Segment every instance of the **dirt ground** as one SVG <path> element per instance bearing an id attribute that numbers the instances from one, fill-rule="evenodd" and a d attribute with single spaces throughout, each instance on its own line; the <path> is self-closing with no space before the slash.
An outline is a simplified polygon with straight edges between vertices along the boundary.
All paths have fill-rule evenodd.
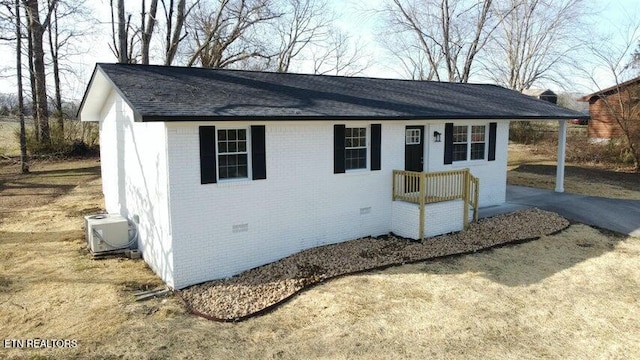
<path id="1" fill-rule="evenodd" d="M 532 242 L 476 254 L 397 267 L 337 279 L 309 289 L 275 311 L 241 323 L 216 323 L 187 314 L 179 300 L 173 296 L 135 303 L 134 292 L 163 286 L 142 261 L 116 258 L 92 261 L 84 247 L 82 216 L 102 208 L 99 171 L 96 159 L 61 163 L 34 163 L 30 176 L 15 175 L 18 166 L 0 165 L 0 337 L 0 358 L 31 359 L 49 358 L 144 359 L 186 358 L 237 359 L 257 358 L 276 359 L 321 358 L 325 359 L 442 358 L 511 358 L 526 359 L 549 358 L 639 358 L 640 350 L 640 238 L 627 238 L 575 223 L 562 233 Z M 75 339 L 75 347 L 33 349 L 11 348 L 12 340 L 36 339 Z"/>

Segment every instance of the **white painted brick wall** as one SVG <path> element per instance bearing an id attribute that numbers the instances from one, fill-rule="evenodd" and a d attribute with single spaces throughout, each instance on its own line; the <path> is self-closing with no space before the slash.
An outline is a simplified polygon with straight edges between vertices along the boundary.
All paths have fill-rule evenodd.
<path id="1" fill-rule="evenodd" d="M 385 234 L 393 229 L 392 223 L 402 221 L 399 217 L 392 218 L 391 183 L 391 170 L 404 168 L 404 123 L 382 123 L 382 170 L 351 172 L 344 174 L 333 174 L 333 122 L 275 122 L 266 124 L 267 180 L 228 182 L 200 185 L 198 125 L 213 125 L 219 127 L 246 127 L 259 123 L 167 123 L 169 173 L 173 250 L 175 261 L 174 287 L 179 288 L 211 279 L 231 276 L 247 269 L 265 264 L 302 250 L 324 244 L 340 242 L 365 236 Z M 429 205 L 427 236 L 437 235 L 438 231 L 451 232 L 462 228 L 462 217 L 451 216 L 452 212 L 461 213 L 461 204 L 451 203 Z M 437 168 L 437 161 L 442 162 L 443 154 L 436 143 L 426 145 L 430 168 Z M 426 126 L 426 142 L 431 142 L 430 133 L 439 125 Z M 369 122 L 349 122 L 347 126 L 369 125 Z M 488 164 L 491 169 L 500 169 L 498 161 Z M 432 224 L 436 216 L 443 221 Z M 480 174 L 487 177 L 492 171 Z"/>
<path id="2" fill-rule="evenodd" d="M 106 209 L 109 213 L 118 213 L 130 220 L 138 219 L 138 246 L 148 264 L 169 286 L 173 286 L 173 258 L 169 214 L 167 165 L 166 154 L 166 132 L 164 123 L 134 123 L 132 109 L 113 91 L 104 106 L 100 123 L 101 163 L 103 189 Z"/>
<path id="3" fill-rule="evenodd" d="M 175 285 L 180 287 L 214 278 L 225 277 L 278 259 L 307 248 L 373 235 L 385 234 L 391 230 L 391 167 L 397 167 L 401 147 L 392 148 L 384 135 L 382 147 L 389 150 L 383 154 L 382 162 L 385 169 L 381 171 L 361 171 L 333 175 L 333 124 L 321 122 L 309 123 L 266 123 L 267 180 L 232 182 L 200 185 L 198 124 L 168 124 L 171 202 L 176 270 Z M 234 232 L 234 225 L 247 231 Z M 214 125 L 221 127 L 228 125 L 219 123 Z M 383 134 L 388 133 L 383 124 Z M 239 127 L 250 124 L 234 124 Z"/>
<path id="4" fill-rule="evenodd" d="M 453 201 L 443 202 L 425 205 L 424 220 L 425 227 L 424 232 L 424 237 L 427 238 L 443 234 L 459 231 L 463 229 L 464 225 L 462 213 L 464 208 L 462 199 Z M 400 236 L 416 240 L 419 239 L 419 204 L 397 201 L 392 204 L 392 232 Z M 471 210 L 469 214 L 472 220 L 473 215 Z"/>
<path id="5" fill-rule="evenodd" d="M 392 227 L 391 231 L 395 234 L 405 238 L 414 239 L 419 239 L 419 207 L 417 204 L 400 201 L 394 201 L 392 204 Z"/>
<path id="6" fill-rule="evenodd" d="M 391 201 L 391 170 L 404 168 L 404 126 L 423 122 L 385 122 L 382 126 L 382 170 L 333 174 L 333 123 L 326 122 L 214 123 L 133 123 L 131 110 L 122 102 L 122 109 L 118 111 L 118 96 L 114 95 L 105 107 L 101 130 L 104 193 L 108 211 L 120 213 L 130 218 L 137 214 L 140 218 L 140 245 L 146 261 L 171 287 L 178 288 L 213 279 L 230 276 L 253 267 L 262 265 L 307 248 L 390 232 L 417 239 L 418 224 L 415 205 Z M 235 128 L 266 124 L 267 180 L 226 182 L 200 185 L 199 142 L 198 129 L 200 125 Z M 504 202 L 508 122 L 500 121 L 498 127 L 497 161 L 443 166 L 444 143 L 434 143 L 431 133 L 436 130 L 444 133 L 444 122 L 430 122 L 425 125 L 425 171 L 438 171 L 467 167 L 481 179 L 481 207 Z M 461 216 L 450 216 L 461 212 L 461 202 L 429 204 L 426 213 L 426 237 L 462 229 Z M 347 126 L 368 126 L 371 122 L 346 122 Z M 118 116 L 118 127 L 111 124 Z"/>

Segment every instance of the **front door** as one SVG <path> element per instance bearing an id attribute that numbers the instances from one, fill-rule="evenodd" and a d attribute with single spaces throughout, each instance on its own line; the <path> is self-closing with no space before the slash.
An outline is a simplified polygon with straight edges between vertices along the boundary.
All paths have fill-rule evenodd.
<path id="1" fill-rule="evenodd" d="M 406 126 L 405 135 L 405 171 L 423 172 L 424 141 L 424 126 Z M 416 178 L 412 178 L 406 177 L 404 187 L 404 193 L 415 193 L 419 192 L 419 183 Z"/>
<path id="2" fill-rule="evenodd" d="M 406 126 L 405 135 L 405 171 L 423 172 L 424 141 L 424 126 Z"/>

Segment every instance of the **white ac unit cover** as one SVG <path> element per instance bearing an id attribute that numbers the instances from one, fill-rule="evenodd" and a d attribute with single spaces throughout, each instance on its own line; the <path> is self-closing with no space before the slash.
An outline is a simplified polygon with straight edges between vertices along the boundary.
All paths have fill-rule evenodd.
<path id="1" fill-rule="evenodd" d="M 98 215 L 85 216 L 85 224 L 87 244 L 92 253 L 99 253 L 127 248 L 129 244 L 128 220 L 119 214 L 100 214 Z"/>

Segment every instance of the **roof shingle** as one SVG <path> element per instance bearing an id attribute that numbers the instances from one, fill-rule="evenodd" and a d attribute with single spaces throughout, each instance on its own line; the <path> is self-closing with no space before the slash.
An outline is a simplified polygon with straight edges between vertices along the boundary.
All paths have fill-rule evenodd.
<path id="1" fill-rule="evenodd" d="M 122 64 L 97 64 L 95 71 L 102 71 L 129 103 L 142 121 L 219 120 L 246 119 L 281 120 L 330 119 L 562 119 L 579 118 L 585 115 L 494 85 L 469 84 L 390 79 L 290 74 L 233 70 Z"/>

